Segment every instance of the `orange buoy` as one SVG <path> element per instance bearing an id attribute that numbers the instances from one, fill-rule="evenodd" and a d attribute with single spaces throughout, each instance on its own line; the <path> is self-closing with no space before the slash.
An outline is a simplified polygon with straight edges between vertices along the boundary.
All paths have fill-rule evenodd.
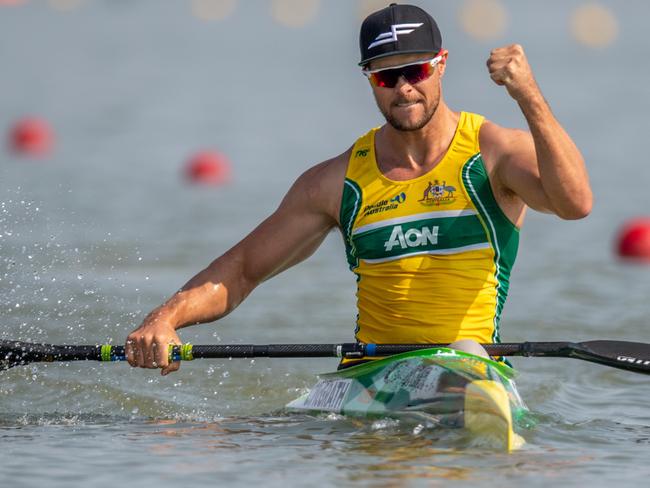
<path id="1" fill-rule="evenodd" d="M 650 217 L 644 217 L 631 220 L 624 225 L 618 236 L 617 252 L 620 257 L 627 258 L 650 261 Z"/>
<path id="2" fill-rule="evenodd" d="M 54 136 L 52 130 L 46 121 L 35 117 L 30 117 L 19 120 L 15 123 L 11 130 L 10 137 L 10 143 L 14 152 L 24 155 L 35 156 L 45 156 L 51 152 L 54 140 Z"/>
<path id="3" fill-rule="evenodd" d="M 221 185 L 229 182 L 231 175 L 230 163 L 225 156 L 217 152 L 211 151 L 201 151 L 190 158 L 186 165 L 185 172 L 187 178 L 190 182 L 198 184 L 215 185 Z"/>

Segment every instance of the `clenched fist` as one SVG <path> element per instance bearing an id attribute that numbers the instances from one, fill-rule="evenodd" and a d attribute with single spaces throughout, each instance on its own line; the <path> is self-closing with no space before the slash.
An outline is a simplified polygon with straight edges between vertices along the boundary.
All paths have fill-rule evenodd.
<path id="1" fill-rule="evenodd" d="M 491 51 L 487 64 L 490 76 L 495 83 L 499 85 L 505 86 L 508 92 L 512 98 L 519 102 L 539 93 L 539 89 L 537 85 L 522 46 L 516 44 L 498 48 Z"/>

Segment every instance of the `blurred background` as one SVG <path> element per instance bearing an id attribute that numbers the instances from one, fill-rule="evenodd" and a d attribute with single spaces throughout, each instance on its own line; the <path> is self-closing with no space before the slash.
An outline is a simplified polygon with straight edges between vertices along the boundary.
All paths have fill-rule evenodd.
<path id="1" fill-rule="evenodd" d="M 16 338 L 121 341 L 146 313 L 273 211 L 294 179 L 308 167 L 345 150 L 369 128 L 383 123 L 364 78 L 359 74 L 357 36 L 361 18 L 388 2 L 337 0 L 322 1 L 150 0 L 5 0 L 0 2 L 0 130 L 6 142 L 0 153 L 2 260 L 0 299 L 4 312 L 2 335 Z M 646 1 L 611 2 L 470 0 L 461 2 L 416 2 L 436 16 L 450 54 L 443 94 L 452 109 L 479 112 L 503 126 L 527 127 L 517 105 L 489 79 L 485 65 L 490 49 L 516 41 L 524 46 L 541 88 L 555 112 L 586 157 L 596 198 L 592 216 L 580 222 L 563 222 L 554 217 L 531 214 L 526 224 L 503 326 L 504 339 L 532 338 L 543 324 L 543 335 L 561 337 L 567 324 L 578 322 L 576 334 L 587 335 L 583 327 L 593 325 L 606 332 L 628 313 L 638 322 L 649 312 L 644 298 L 638 311 L 624 303 L 647 292 L 647 271 L 636 263 L 623 267 L 614 256 L 615 236 L 624 221 L 647 213 L 649 170 L 644 156 L 650 104 L 645 20 L 650 8 Z M 216 331 L 233 340 L 259 338 L 259 326 L 278 340 L 296 339 L 350 339 L 354 318 L 354 278 L 346 268 L 340 235 L 332 235 L 313 259 L 264 285 Z M 16 132 L 27 118 L 27 144 L 16 143 Z M 189 164 L 203 164 L 192 173 L 202 184 L 191 184 Z"/>
<path id="2" fill-rule="evenodd" d="M 296 177 L 312 165 L 345 151 L 359 135 L 383 122 L 358 66 L 358 26 L 365 15 L 388 4 L 385 0 L 0 0 L 0 222 L 0 338 L 69 343 L 121 342 L 146 314 L 271 213 Z M 489 77 L 485 65 L 490 49 L 515 42 L 523 45 L 545 97 L 586 158 L 595 197 L 594 211 L 586 220 L 571 222 L 531 212 L 525 225 L 502 325 L 503 341 L 621 339 L 648 341 L 650 274 L 642 260 L 624 261 L 617 256 L 621 228 L 632 220 L 647 230 L 648 209 L 650 173 L 645 142 L 650 129 L 650 48 L 647 25 L 650 5 L 646 0 L 603 1 L 414 0 L 437 19 L 449 57 L 442 93 L 452 109 L 479 112 L 502 126 L 527 128 L 517 105 Z M 64 370 L 49 366 L 11 371 L 0 389 L 5 420 L 18 412 L 38 415 L 65 412 L 161 416 L 160 405 L 143 397 L 168 400 L 163 414 L 218 415 L 267 412 L 284 404 L 312 382 L 314 373 L 334 368 L 333 360 L 295 361 L 249 364 L 241 374 L 224 365 L 192 364 L 166 383 L 124 365 L 93 368 L 76 365 Z M 180 337 L 190 342 L 331 342 L 352 340 L 355 316 L 355 278 L 347 269 L 341 236 L 333 233 L 312 258 L 259 287 L 240 308 L 218 323 L 184 330 Z M 603 404 L 587 403 L 583 410 L 565 406 L 575 389 L 551 393 L 542 386 L 558 377 L 574 387 L 596 380 L 637 390 L 638 383 L 600 368 L 575 362 L 519 360 L 514 363 L 528 378 L 521 388 L 525 398 L 576 423 L 603 411 Z M 647 415 L 630 396 L 628 407 L 647 423 Z M 219 394 L 204 384 L 214 374 L 221 378 Z M 542 440 L 551 446 L 561 435 L 551 429 Z M 87 398 L 99 385 L 103 396 Z M 262 391 L 261 403 L 249 401 Z M 650 243 L 640 253 L 650 254 Z"/>

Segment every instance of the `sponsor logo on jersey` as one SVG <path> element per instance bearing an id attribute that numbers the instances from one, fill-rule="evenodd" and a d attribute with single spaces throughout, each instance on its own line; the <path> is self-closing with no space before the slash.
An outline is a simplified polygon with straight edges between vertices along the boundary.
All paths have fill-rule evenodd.
<path id="1" fill-rule="evenodd" d="M 429 181 L 427 186 L 424 190 L 422 199 L 418 200 L 422 205 L 428 206 L 454 203 L 453 202 L 457 199 L 453 194 L 458 190 L 453 186 L 447 185 L 445 180 L 441 183 L 436 179 L 433 183 Z"/>
<path id="2" fill-rule="evenodd" d="M 366 205 L 363 209 L 363 216 L 365 216 L 388 211 L 396 209 L 402 203 L 406 200 L 406 194 L 403 192 L 389 199 L 384 199 L 378 202 L 372 204 Z"/>
<path id="3" fill-rule="evenodd" d="M 369 149 L 360 149 L 355 152 L 355 157 L 365 157 L 368 155 L 369 151 Z"/>
<path id="4" fill-rule="evenodd" d="M 424 226 L 420 229 L 412 228 L 404 232 L 401 225 L 397 225 L 393 227 L 390 237 L 384 244 L 385 252 L 390 252 L 394 247 L 398 246 L 402 249 L 421 247 L 431 245 L 436 245 L 438 241 L 438 226 L 434 226 L 430 227 Z"/>

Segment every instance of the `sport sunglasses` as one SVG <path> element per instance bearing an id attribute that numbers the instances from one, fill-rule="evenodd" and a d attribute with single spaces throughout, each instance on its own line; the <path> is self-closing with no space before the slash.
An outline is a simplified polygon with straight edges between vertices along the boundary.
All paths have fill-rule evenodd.
<path id="1" fill-rule="evenodd" d="M 415 62 L 382 69 L 371 70 L 363 69 L 362 72 L 369 80 L 372 85 L 376 87 L 393 88 L 397 85 L 399 78 L 403 76 L 408 83 L 412 85 L 427 79 L 433 74 L 435 66 L 446 56 L 447 52 L 443 50 L 435 57 L 428 60 Z"/>

